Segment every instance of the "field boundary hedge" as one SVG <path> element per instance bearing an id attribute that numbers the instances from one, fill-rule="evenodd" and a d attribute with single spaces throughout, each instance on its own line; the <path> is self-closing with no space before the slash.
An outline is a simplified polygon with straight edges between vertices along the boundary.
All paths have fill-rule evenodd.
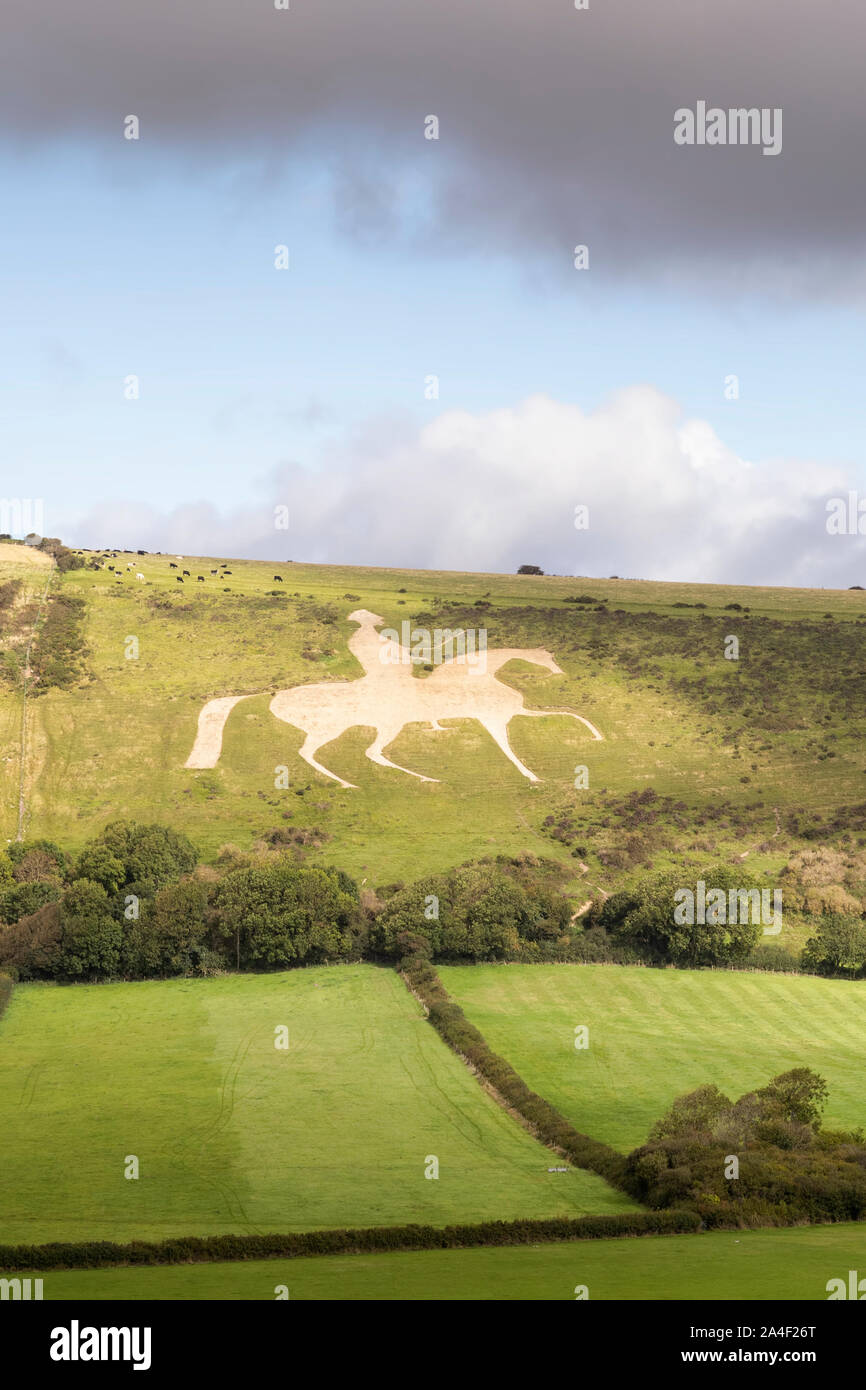
<path id="1" fill-rule="evenodd" d="M 532 1091 L 509 1063 L 492 1051 L 483 1035 L 466 1017 L 461 1008 L 451 999 L 429 959 L 420 952 L 402 958 L 398 969 L 407 986 L 426 1009 L 428 1019 L 448 1046 L 490 1086 L 504 1106 L 515 1111 L 537 1139 L 548 1147 L 567 1157 L 578 1167 L 595 1172 L 610 1184 L 632 1194 L 626 1174 L 626 1158 L 611 1147 L 578 1131 L 546 1100 Z"/>
<path id="2" fill-rule="evenodd" d="M 229 1235 L 205 1237 L 185 1237 L 159 1242 L 85 1242 L 32 1245 L 0 1245 L 0 1272 L 95 1268 L 121 1265 L 146 1266 L 337 1255 L 508 1246 L 608 1238 L 697 1233 L 702 1226 L 699 1217 L 692 1212 L 672 1210 L 661 1212 L 642 1212 L 445 1226 L 441 1228 L 420 1225 L 326 1230 L 298 1233 Z"/>

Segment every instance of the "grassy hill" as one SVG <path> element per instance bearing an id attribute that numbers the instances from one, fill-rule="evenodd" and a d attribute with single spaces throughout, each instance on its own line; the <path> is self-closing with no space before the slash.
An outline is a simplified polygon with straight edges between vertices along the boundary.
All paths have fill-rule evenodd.
<path id="1" fill-rule="evenodd" d="M 275 824 L 322 830 L 321 848 L 308 851 L 374 883 L 413 878 L 487 852 L 535 851 L 563 859 L 590 884 L 610 888 L 627 872 L 710 851 L 724 858 L 750 851 L 753 868 L 775 874 L 801 840 L 787 817 L 826 818 L 866 800 L 866 663 L 862 657 L 866 594 L 546 577 L 474 575 L 229 561 L 230 574 L 210 575 L 216 560 L 144 556 L 119 555 L 122 579 L 101 568 L 54 575 L 51 593 L 84 600 L 79 638 L 85 674 L 65 687 L 34 685 L 25 771 L 27 831 L 76 848 L 113 816 L 158 820 L 183 828 L 209 856 L 227 841 L 245 847 Z M 396 627 L 405 618 L 433 627 L 483 626 L 490 646 L 548 647 L 565 671 L 564 677 L 515 661 L 502 677 L 524 693 L 529 707 L 573 709 L 600 726 L 603 743 L 568 718 L 513 719 L 510 732 L 515 751 L 543 780 L 532 786 L 507 761 L 476 722 L 455 720 L 444 734 L 410 724 L 390 748 L 391 759 L 442 780 L 424 784 L 364 759 L 370 731 L 351 729 L 328 749 L 328 765 L 359 788 L 350 792 L 318 776 L 296 756 L 303 735 L 268 712 L 272 692 L 291 685 L 361 675 L 348 649 L 349 612 L 367 607 Z M 0 693 L 0 726 L 6 735 L 0 790 L 4 836 L 16 834 L 20 687 L 8 675 Z M 213 770 L 186 771 L 200 708 L 212 696 L 253 694 L 230 713 L 220 763 Z M 661 798 L 650 833 L 635 834 L 621 800 L 647 788 Z M 288 789 L 275 789 L 275 769 L 285 763 L 291 772 Z M 739 661 L 723 657 L 728 635 L 740 637 Z M 576 766 L 588 767 L 589 789 L 574 790 Z M 129 636 L 138 639 L 138 659 L 125 658 Z M 0 583 L 11 562 L 0 555 Z"/>

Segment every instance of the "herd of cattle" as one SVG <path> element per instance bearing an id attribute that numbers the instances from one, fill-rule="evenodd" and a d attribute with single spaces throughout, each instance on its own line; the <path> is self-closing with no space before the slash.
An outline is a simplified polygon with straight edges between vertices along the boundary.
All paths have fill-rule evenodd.
<path id="1" fill-rule="evenodd" d="M 116 579 L 122 581 L 125 576 L 123 568 L 107 562 L 119 558 L 120 552 L 111 551 L 94 555 L 91 561 L 92 568 L 102 568 L 114 574 Z M 232 570 L 227 567 L 225 562 L 220 562 L 219 568 L 209 570 L 209 576 L 220 580 L 232 575 Z M 146 576 L 136 569 L 136 561 L 126 562 L 125 572 L 135 571 L 135 579 L 140 582 L 146 582 Z M 181 573 L 175 576 L 177 582 L 183 584 L 186 578 L 193 578 L 189 570 L 183 569 Z M 183 560 L 183 556 L 178 556 L 175 561 L 169 561 L 169 568 L 176 571 Z M 199 574 L 195 576 L 196 582 L 207 583 L 205 575 Z M 275 574 L 272 579 L 281 585 L 284 581 L 282 575 Z M 230 587 L 224 587 L 222 592 L 231 592 Z M 139 550 L 138 554 L 145 554 Z"/>

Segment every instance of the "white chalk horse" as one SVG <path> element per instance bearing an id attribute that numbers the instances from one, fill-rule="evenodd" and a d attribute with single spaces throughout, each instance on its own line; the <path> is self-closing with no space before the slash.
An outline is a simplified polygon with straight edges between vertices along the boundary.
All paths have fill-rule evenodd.
<path id="1" fill-rule="evenodd" d="M 526 710 L 522 694 L 496 679 L 496 673 L 508 660 L 519 659 L 542 666 L 556 674 L 565 674 L 546 649 L 493 649 L 484 653 L 483 670 L 456 657 L 443 662 L 425 679 L 416 678 L 398 643 L 376 632 L 385 620 L 366 610 L 356 610 L 348 618 L 360 625 L 347 644 L 366 672 L 360 679 L 298 686 L 277 692 L 269 704 L 272 714 L 307 735 L 298 753 L 312 767 L 345 788 L 355 787 L 322 765 L 315 757 L 318 750 L 354 726 L 375 727 L 376 737 L 366 750 L 366 756 L 380 765 L 398 770 L 425 781 L 437 781 L 395 764 L 383 752 L 407 723 L 422 722 L 441 733 L 440 719 L 474 719 L 482 724 L 512 763 L 532 783 L 540 779 L 518 759 L 508 741 L 508 724 L 515 715 L 538 717 L 563 714 L 581 722 L 596 740 L 603 738 L 596 726 L 570 710 Z M 246 696 L 229 696 L 209 701 L 201 711 L 195 744 L 185 767 L 209 768 L 217 765 L 221 752 L 223 730 L 232 707 Z"/>

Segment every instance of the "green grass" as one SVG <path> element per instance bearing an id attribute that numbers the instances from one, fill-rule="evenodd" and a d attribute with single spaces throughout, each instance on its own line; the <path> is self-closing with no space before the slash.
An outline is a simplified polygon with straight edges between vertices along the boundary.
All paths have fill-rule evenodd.
<path id="1" fill-rule="evenodd" d="M 73 850 L 115 816 L 135 816 L 183 827 L 208 858 L 226 841 L 246 846 L 274 825 L 319 826 L 331 836 L 312 857 L 331 861 L 373 884 L 415 878 L 486 853 L 531 850 L 576 865 L 569 848 L 550 839 L 542 822 L 565 805 L 597 817 L 596 794 L 603 788 L 619 794 L 650 787 L 697 807 L 721 800 L 761 800 L 747 832 L 724 824 L 712 832 L 718 855 L 725 858 L 751 847 L 750 869 L 775 874 L 790 850 L 785 836 L 763 853 L 756 847 L 774 832 L 774 806 L 827 810 L 866 797 L 858 652 L 866 598 L 862 593 L 444 573 L 234 561 L 230 579 L 211 579 L 212 559 L 187 557 L 181 565 L 207 580 L 178 585 L 168 556 L 133 557 L 146 582 L 117 581 L 106 571 L 70 571 L 55 583 L 87 600 L 88 679 L 73 690 L 49 690 L 32 702 L 27 778 L 28 834 L 51 836 Z M 597 744 L 573 719 L 513 720 L 510 733 L 517 753 L 543 780 L 532 786 L 506 761 L 477 722 L 455 721 L 445 734 L 408 725 L 392 747 L 392 759 L 442 780 L 426 785 L 363 758 L 371 732 L 355 728 L 327 748 L 325 762 L 359 787 L 349 792 L 315 774 L 296 755 L 303 735 L 269 714 L 270 694 L 287 686 L 361 674 L 347 648 L 353 608 L 371 607 L 390 625 L 430 610 L 436 598 L 465 608 L 464 620 L 489 629 L 491 645 L 548 646 L 566 671 L 563 677 L 516 663 L 502 673 L 535 708 L 559 706 L 584 714 L 602 728 L 606 741 Z M 204 701 L 227 692 L 253 695 L 229 716 L 221 762 L 212 772 L 184 770 Z M 13 754 L 0 763 L 0 834 L 14 835 L 18 765 Z M 626 627 L 563 603 L 567 596 L 588 591 L 626 614 Z M 0 724 L 14 749 L 21 700 L 8 688 L 0 693 Z M 781 685 L 774 697 L 782 722 L 775 733 L 759 727 L 770 676 Z M 740 631 L 744 646 L 739 664 L 722 660 L 722 633 Z M 590 845 L 588 884 L 611 888 L 618 876 L 601 870 Z M 590 790 L 574 792 L 575 766 L 589 766 Z M 661 845 L 652 853 L 658 868 L 670 863 L 678 847 Z M 290 789 L 274 789 L 276 767 L 290 769 Z M 139 659 L 124 658 L 126 637 L 139 639 Z M 852 706 L 841 710 L 836 687 L 843 678 Z M 674 604 L 700 601 L 710 619 Z M 730 601 L 749 605 L 749 616 L 724 611 Z M 486 594 L 490 611 L 473 607 Z"/>
<path id="2" fill-rule="evenodd" d="M 866 982 L 829 981 L 812 977 L 750 972 L 656 970 L 637 967 L 485 965 L 439 969 L 445 986 L 494 1049 L 508 1060 L 528 1085 L 558 1108 L 581 1131 L 625 1151 L 641 1143 L 675 1097 L 706 1083 L 714 1083 L 733 1099 L 794 1066 L 809 1066 L 827 1079 L 831 1093 L 824 1119 L 827 1127 L 866 1126 L 866 1096 L 863 1085 L 863 1041 L 866 1030 Z M 573 1031 L 578 1024 L 589 1027 L 589 1049 L 575 1050 Z"/>
<path id="3" fill-rule="evenodd" d="M 164 1267 L 48 1272 L 42 1276 L 45 1300 L 273 1300 L 279 1285 L 287 1287 L 290 1300 L 450 1300 L 574 1300 L 577 1285 L 587 1286 L 590 1301 L 741 1300 L 825 1300 L 827 1281 L 863 1269 L 866 1237 L 859 1223 L 835 1226 L 681 1236 L 590 1241 L 517 1248 L 422 1252 Z"/>
<path id="4" fill-rule="evenodd" d="M 430 1027 L 395 972 L 370 966 L 341 966 L 267 975 L 90 986 L 19 986 L 0 1025 L 0 1242 L 155 1239 L 176 1235 L 470 1221 L 628 1210 L 633 1204 L 591 1173 L 548 1174 L 556 1159 L 496 1106 Z M 289 1051 L 274 1049 L 274 1029 L 289 1028 Z M 128 1154 L 140 1160 L 138 1181 L 123 1178 Z M 439 1180 L 423 1176 L 428 1155 L 439 1157 Z"/>

